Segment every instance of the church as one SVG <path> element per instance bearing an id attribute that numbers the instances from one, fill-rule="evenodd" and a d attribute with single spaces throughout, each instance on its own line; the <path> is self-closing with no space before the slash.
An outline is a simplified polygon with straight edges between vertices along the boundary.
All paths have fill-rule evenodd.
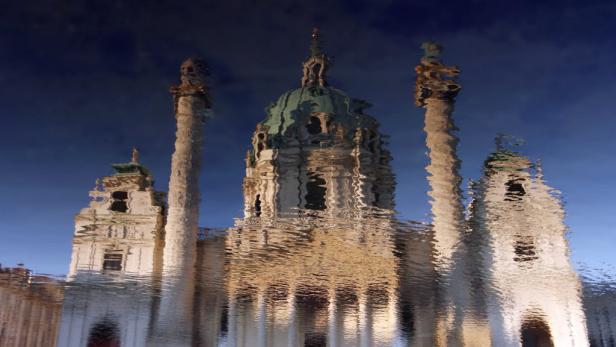
<path id="1" fill-rule="evenodd" d="M 460 69 L 442 64 L 440 45 L 424 43 L 425 54 L 416 69 L 415 104 L 425 109 L 425 137 L 430 161 L 427 168 L 432 219 L 429 224 L 397 221 L 394 211 L 395 176 L 390 164 L 392 157 L 376 118 L 367 113 L 370 104 L 328 84 L 331 61 L 321 46 L 318 30 L 313 30 L 309 55 L 301 66 L 299 87 L 285 92 L 266 108 L 266 114 L 247 143 L 243 189 L 245 215 L 226 231 L 199 228 L 199 180 L 203 148 L 203 127 L 214 113 L 204 61 L 188 58 L 180 67 L 180 83 L 171 89 L 177 127 L 168 193 L 155 190 L 152 175 L 140 161 L 136 148 L 129 162 L 111 165 L 116 172 L 97 181 L 90 195 L 91 203 L 76 216 L 68 285 L 65 292 L 57 345 L 62 346 L 245 346 L 588 346 L 588 338 L 580 294 L 582 287 L 570 263 L 562 204 L 545 183 L 539 166 L 501 144 L 486 160 L 482 177 L 472 187 L 472 204 L 463 205 L 453 110 L 461 86 L 455 81 Z"/>

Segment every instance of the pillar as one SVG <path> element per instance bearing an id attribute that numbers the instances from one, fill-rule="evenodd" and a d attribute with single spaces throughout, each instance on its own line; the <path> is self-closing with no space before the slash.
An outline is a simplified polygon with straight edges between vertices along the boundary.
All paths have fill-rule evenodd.
<path id="1" fill-rule="evenodd" d="M 164 266 L 167 267 L 179 265 L 186 261 L 194 263 L 194 255 L 196 247 L 199 213 L 199 179 L 203 147 L 203 124 L 209 118 L 211 105 L 205 81 L 207 71 L 204 63 L 197 59 L 188 59 L 181 65 L 181 84 L 171 88 L 175 103 L 175 114 L 177 126 L 175 148 L 172 158 L 168 197 L 168 211 L 165 235 Z"/>
<path id="2" fill-rule="evenodd" d="M 461 87 L 455 81 L 443 79 L 443 76 L 455 77 L 460 72 L 457 68 L 443 65 L 439 58 L 441 47 L 433 43 L 424 43 L 423 47 L 426 52 L 419 65 L 415 69 L 418 74 L 416 82 L 415 101 L 417 106 L 425 108 L 425 125 L 426 141 L 430 163 L 426 168 L 429 175 L 428 179 L 430 186 L 431 209 L 433 221 L 433 235 L 438 267 L 444 270 L 450 268 L 453 254 L 460 240 L 464 209 L 461 200 L 460 184 L 461 180 L 459 172 L 460 162 L 456 154 L 458 140 L 454 133 L 456 129 L 452 117 L 455 99 Z"/>

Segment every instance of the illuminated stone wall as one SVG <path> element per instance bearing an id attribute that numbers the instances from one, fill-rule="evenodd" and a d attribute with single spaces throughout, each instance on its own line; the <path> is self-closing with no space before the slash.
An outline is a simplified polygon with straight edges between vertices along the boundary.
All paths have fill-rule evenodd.
<path id="1" fill-rule="evenodd" d="M 63 292 L 61 286 L 48 278 L 41 276 L 34 276 L 27 270 L 23 268 L 16 268 L 4 269 L 0 267 L 0 346 L 41 347 L 54 347 L 58 333 Z"/>
<path id="2" fill-rule="evenodd" d="M 135 275 L 151 274 L 154 270 L 155 256 L 163 237 L 164 210 L 164 194 L 154 190 L 152 177 L 146 169 L 136 161 L 122 164 L 115 164 L 116 174 L 103 177 L 90 193 L 92 200 L 75 218 L 75 228 L 69 278 L 74 276 L 80 271 L 112 271 Z"/>
<path id="3" fill-rule="evenodd" d="M 554 190 L 545 184 L 541 171 L 525 157 L 504 148 L 500 148 L 485 162 L 484 175 L 475 187 L 472 209 L 473 241 L 477 246 L 475 256 L 480 256 L 482 264 L 478 272 L 483 282 L 487 316 L 490 326 L 493 346 L 520 346 L 523 339 L 536 339 L 550 341 L 556 346 L 588 346 L 584 312 L 582 311 L 580 282 L 570 262 L 562 204 Z"/>

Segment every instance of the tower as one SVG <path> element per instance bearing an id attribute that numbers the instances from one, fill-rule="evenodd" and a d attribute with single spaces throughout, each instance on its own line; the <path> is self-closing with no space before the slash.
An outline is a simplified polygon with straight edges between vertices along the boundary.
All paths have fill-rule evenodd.
<path id="1" fill-rule="evenodd" d="M 440 59 L 442 49 L 440 45 L 428 42 L 421 45 L 425 52 L 420 64 L 414 69 L 417 73 L 415 95 L 416 106 L 425 108 L 425 124 L 424 128 L 430 163 L 426 168 L 430 187 L 429 195 L 431 199 L 434 239 L 434 243 L 437 259 L 437 266 L 443 270 L 450 268 L 453 254 L 460 240 L 463 217 L 463 206 L 461 200 L 459 167 L 460 163 L 456 153 L 458 140 L 454 133 L 456 129 L 453 121 L 452 114 L 456 97 L 461 88 L 455 81 L 444 79 L 448 77 L 456 77 L 459 73 L 459 68 L 443 65 Z"/>
<path id="2" fill-rule="evenodd" d="M 75 219 L 75 228 L 71 263 L 68 277 L 74 277 L 81 271 L 98 271 L 114 273 L 127 273 L 133 275 L 149 275 L 153 272 L 156 255 L 163 237 L 164 213 L 164 193 L 155 191 L 153 177 L 145 166 L 139 163 L 137 150 L 133 148 L 131 161 L 127 163 L 113 164 L 116 173 L 96 181 L 96 187 L 89 193 L 92 200 L 87 208 L 82 209 Z"/>
<path id="3" fill-rule="evenodd" d="M 327 77 L 330 61 L 320 47 L 319 32 L 315 29 L 312 34 L 311 53 L 303 64 L 301 87 L 287 91 L 266 109 L 266 119 L 257 124 L 252 140 L 252 148 L 248 151 L 246 161 L 246 174 L 243 185 L 246 217 L 292 215 L 298 210 L 312 210 L 332 212 L 353 208 L 372 207 L 387 209 L 393 208 L 394 179 L 389 164 L 391 157 L 385 147 L 385 136 L 380 134 L 378 121 L 363 112 L 370 104 L 362 100 L 352 98 L 342 91 L 328 85 Z"/>
<path id="4" fill-rule="evenodd" d="M 545 184 L 540 166 L 507 146 L 499 139 L 497 149 L 485 160 L 482 179 L 474 185 L 471 208 L 472 242 L 477 246 L 473 256 L 479 257 L 477 272 L 483 282 L 482 286 L 486 300 L 486 314 L 490 327 L 492 346 L 588 346 L 588 341 L 581 301 L 581 284 L 570 262 L 562 204 L 556 191 Z"/>
<path id="5" fill-rule="evenodd" d="M 171 92 L 174 98 L 174 105 L 177 128 L 174 152 L 172 158 L 168 197 L 168 213 L 165 234 L 164 267 L 175 266 L 178 261 L 194 259 L 194 255 L 197 238 L 199 211 L 199 178 L 203 145 L 203 125 L 210 116 L 211 101 L 206 84 L 207 68 L 202 60 L 190 58 L 181 65 L 180 74 L 180 84 L 172 87 Z"/>
<path id="6" fill-rule="evenodd" d="M 109 332 L 105 336 L 106 341 L 121 341 L 123 345 L 135 346 L 146 339 L 153 302 L 152 282 L 159 275 L 164 223 L 164 193 L 155 191 L 153 178 L 148 169 L 139 162 L 137 149 L 133 149 L 131 161 L 112 165 L 116 173 L 98 180 L 95 187 L 90 193 L 93 201 L 75 217 L 75 229 L 71 262 L 68 279 L 71 283 L 65 290 L 57 346 L 84 346 L 95 342 L 101 343 L 99 334 L 101 330 Z M 127 286 L 105 286 L 100 283 L 132 283 Z"/>

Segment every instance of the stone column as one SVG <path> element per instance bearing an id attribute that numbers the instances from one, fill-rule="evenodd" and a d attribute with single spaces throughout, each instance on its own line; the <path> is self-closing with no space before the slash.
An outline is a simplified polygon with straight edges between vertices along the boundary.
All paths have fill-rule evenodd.
<path id="1" fill-rule="evenodd" d="M 441 48 L 435 43 L 424 43 L 423 47 L 426 52 L 419 65 L 415 69 L 417 73 L 415 100 L 417 106 L 425 108 L 425 124 L 426 142 L 429 152 L 430 163 L 426 168 L 429 175 L 428 179 L 431 189 L 429 193 L 432 211 L 434 244 L 438 269 L 445 271 L 450 268 L 453 254 L 460 240 L 464 209 L 461 200 L 460 184 L 462 179 L 459 174 L 460 162 L 456 154 L 458 139 L 453 133 L 456 129 L 452 117 L 455 99 L 461 87 L 452 80 L 444 80 L 443 76 L 453 77 L 459 74 L 458 68 L 443 65 L 439 58 Z"/>
<path id="2" fill-rule="evenodd" d="M 172 160 L 168 197 L 168 206 L 167 223 L 165 227 L 165 244 L 163 254 L 163 264 L 160 306 L 156 325 L 152 332 L 151 346 L 189 346 L 193 344 L 193 315 L 194 309 L 196 249 L 199 213 L 199 178 L 203 145 L 203 125 L 210 115 L 210 101 L 205 83 L 206 67 L 202 61 L 195 59 L 188 59 L 181 65 L 181 84 L 170 89 L 174 97 L 177 128 L 174 154 Z"/>
<path id="3" fill-rule="evenodd" d="M 338 315 L 335 285 L 332 284 L 328 294 L 329 301 L 328 308 L 328 323 L 327 342 L 327 346 L 332 347 L 339 347 L 338 339 L 339 340 L 338 336 L 339 334 L 338 327 L 339 313 Z"/>
<path id="4" fill-rule="evenodd" d="M 177 126 L 175 148 L 172 158 L 168 197 L 168 210 L 165 234 L 164 264 L 165 268 L 177 266 L 187 262 L 194 263 L 194 255 L 196 248 L 199 212 L 199 179 L 203 147 L 203 125 L 210 115 L 210 101 L 205 81 L 207 71 L 204 63 L 197 59 L 188 59 L 181 65 L 181 85 L 171 87 L 171 91 L 174 97 Z"/>
<path id="5" fill-rule="evenodd" d="M 465 223 L 460 184 L 462 180 L 459 173 L 460 163 L 456 153 L 459 140 L 453 132 L 457 130 L 452 117 L 455 99 L 462 86 L 447 78 L 456 77 L 459 73 L 459 68 L 443 65 L 440 59 L 441 47 L 434 43 L 425 43 L 421 46 L 426 52 L 416 70 L 417 74 L 415 100 L 417 106 L 425 108 L 425 124 L 426 142 L 429 152 L 430 163 L 426 168 L 429 174 L 428 179 L 431 189 L 429 193 L 432 209 L 432 234 L 436 275 L 440 278 L 441 286 L 437 288 L 436 303 L 437 314 L 434 321 L 435 335 L 434 346 L 446 346 L 459 343 L 463 333 L 464 308 L 468 308 L 470 301 L 470 285 L 465 271 L 468 266 L 462 237 Z M 465 255 L 456 257 L 456 253 Z"/>
<path id="6" fill-rule="evenodd" d="M 294 279 L 289 282 L 289 286 L 287 300 L 288 324 L 287 322 L 288 331 L 287 346 L 292 347 L 297 346 L 298 342 L 298 318 L 296 312 L 297 308 L 296 299 L 296 283 Z"/>

